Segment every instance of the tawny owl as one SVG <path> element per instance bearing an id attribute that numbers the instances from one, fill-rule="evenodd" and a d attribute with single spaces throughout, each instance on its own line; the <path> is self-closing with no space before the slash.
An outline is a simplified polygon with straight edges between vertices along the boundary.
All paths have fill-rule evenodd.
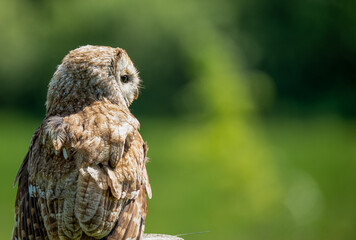
<path id="1" fill-rule="evenodd" d="M 139 132 L 139 122 L 130 112 L 128 107 L 138 95 L 140 84 L 138 73 L 128 55 L 123 49 L 97 46 L 84 46 L 70 52 L 62 61 L 49 84 L 46 105 L 46 117 L 33 135 L 29 149 L 16 178 L 15 185 L 18 180 L 18 188 L 15 206 L 15 223 L 12 239 L 109 239 L 115 240 L 134 239 L 140 240 L 143 234 L 146 214 L 146 195 L 152 196 L 145 165 L 147 160 L 147 147 Z"/>

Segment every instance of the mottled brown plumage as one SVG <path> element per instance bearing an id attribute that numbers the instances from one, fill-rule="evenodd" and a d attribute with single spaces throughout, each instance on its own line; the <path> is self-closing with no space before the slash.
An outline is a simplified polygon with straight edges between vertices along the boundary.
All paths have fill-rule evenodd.
<path id="1" fill-rule="evenodd" d="M 15 206 L 15 223 L 12 239 L 22 240 L 29 239 L 98 239 L 117 240 L 140 239 L 143 234 L 146 214 L 146 195 L 152 196 L 145 165 L 147 158 L 147 147 L 139 132 L 139 122 L 130 112 L 128 107 L 138 95 L 140 80 L 132 62 L 124 50 L 117 48 L 90 46 L 85 46 L 72 51 L 65 57 L 55 73 L 49 85 L 46 116 L 39 128 L 35 131 L 27 154 L 21 166 L 15 181 L 19 183 Z"/>

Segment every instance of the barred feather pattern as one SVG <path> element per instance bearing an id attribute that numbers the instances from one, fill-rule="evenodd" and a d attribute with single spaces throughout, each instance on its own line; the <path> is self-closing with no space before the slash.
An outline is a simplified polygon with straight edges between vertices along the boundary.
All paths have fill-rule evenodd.
<path id="1" fill-rule="evenodd" d="M 128 107 L 137 94 L 136 90 L 132 93 L 127 89 L 123 91 L 118 78 L 123 70 L 126 74 L 137 74 L 130 60 L 127 55 L 123 50 L 104 47 L 85 46 L 71 52 L 59 67 L 51 82 L 47 102 L 47 116 L 33 135 L 29 149 L 16 178 L 15 184 L 18 180 L 18 188 L 15 206 L 15 225 L 13 231 L 12 240 L 43 239 L 75 239 L 140 240 L 143 234 L 147 209 L 147 196 L 152 197 L 146 169 L 147 155 L 147 147 L 138 131 L 140 124 L 130 112 Z M 78 96 L 83 81 L 100 83 L 96 93 L 89 90 L 87 94 Z M 62 105 L 63 95 L 53 96 L 53 80 L 61 88 L 57 92 L 73 93 L 71 97 L 65 96 L 66 105 Z M 119 92 L 109 93 L 115 90 L 110 80 L 118 82 Z M 97 69 L 102 69 L 101 79 L 98 78 Z M 66 106 L 71 98 L 73 102 L 71 106 Z M 85 76 L 84 79 L 77 79 L 81 75 Z M 63 65 L 68 72 L 63 72 Z M 125 91 L 131 95 L 126 97 Z M 69 80 L 68 75 L 75 79 Z M 81 67 L 75 69 L 76 64 Z M 108 86 L 104 87 L 106 80 Z M 80 97 L 85 96 L 86 100 Z"/>

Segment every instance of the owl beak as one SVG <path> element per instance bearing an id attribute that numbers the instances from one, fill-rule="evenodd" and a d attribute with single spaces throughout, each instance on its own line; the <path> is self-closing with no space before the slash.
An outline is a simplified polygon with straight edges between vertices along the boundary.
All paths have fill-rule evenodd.
<path id="1" fill-rule="evenodd" d="M 136 90 L 136 92 L 134 97 L 135 101 L 138 97 L 139 95 L 139 90 Z"/>

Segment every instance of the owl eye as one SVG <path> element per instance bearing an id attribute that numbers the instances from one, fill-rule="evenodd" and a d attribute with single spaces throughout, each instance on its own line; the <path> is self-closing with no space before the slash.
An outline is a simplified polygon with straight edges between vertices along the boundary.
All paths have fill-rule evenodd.
<path id="1" fill-rule="evenodd" d="M 123 75 L 121 76 L 121 80 L 123 83 L 127 83 L 129 80 L 129 76 L 127 75 Z"/>

